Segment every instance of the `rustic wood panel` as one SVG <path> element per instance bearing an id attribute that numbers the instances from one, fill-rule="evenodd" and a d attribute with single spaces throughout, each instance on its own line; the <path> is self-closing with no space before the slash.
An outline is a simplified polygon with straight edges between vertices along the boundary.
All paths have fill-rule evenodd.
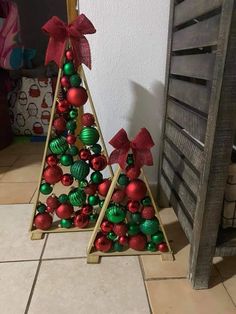
<path id="1" fill-rule="evenodd" d="M 170 69 L 171 74 L 172 74 L 196 78 L 207 80 L 211 80 L 213 76 L 213 72 L 215 60 L 215 54 L 213 53 L 208 53 L 204 54 L 195 54 L 191 55 L 175 56 L 172 57 L 171 66 L 171 71 Z"/>
<path id="2" fill-rule="evenodd" d="M 168 117 L 175 121 L 176 123 L 187 131 L 195 138 L 199 140 L 203 143 L 204 143 L 205 139 L 207 120 L 206 118 L 193 111 L 182 105 L 172 100 L 169 100 L 167 106 L 167 113 Z"/>
<path id="3" fill-rule="evenodd" d="M 217 45 L 219 31 L 220 19 L 220 14 L 213 17 L 185 28 L 178 31 L 173 34 L 173 38 L 172 51 L 176 51 L 195 48 L 202 47 Z"/>
<path id="4" fill-rule="evenodd" d="M 179 4 L 175 7 L 174 22 L 174 26 L 177 26 L 195 18 L 196 18 L 213 10 L 216 9 L 222 5 L 223 1 L 223 0 L 193 0 L 185 0 Z"/>
<path id="5" fill-rule="evenodd" d="M 169 82 L 169 95 L 175 98 L 180 101 L 181 101 L 194 108 L 206 114 L 208 113 L 208 107 L 210 96 L 210 89 L 206 86 L 201 85 L 189 82 L 171 78 Z"/>

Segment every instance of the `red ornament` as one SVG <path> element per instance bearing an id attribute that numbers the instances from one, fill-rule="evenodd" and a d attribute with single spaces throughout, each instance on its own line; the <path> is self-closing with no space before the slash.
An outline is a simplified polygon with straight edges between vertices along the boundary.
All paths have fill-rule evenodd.
<path id="1" fill-rule="evenodd" d="M 146 206 L 142 208 L 141 214 L 142 218 L 147 219 L 153 219 L 155 216 L 155 210 L 153 206 Z"/>
<path id="2" fill-rule="evenodd" d="M 101 227 L 102 232 L 107 233 L 112 231 L 113 229 L 113 224 L 110 222 L 106 220 L 102 222 Z"/>
<path id="3" fill-rule="evenodd" d="M 69 104 L 67 100 L 64 100 L 60 101 L 57 105 L 57 112 L 60 113 L 67 113 L 69 110 Z"/>
<path id="4" fill-rule="evenodd" d="M 85 161 L 90 159 L 91 153 L 89 149 L 81 149 L 79 152 L 79 157 L 80 159 Z"/>
<path id="5" fill-rule="evenodd" d="M 93 115 L 90 113 L 86 113 L 82 115 L 81 120 L 82 125 L 88 127 L 86 126 L 91 126 L 95 124 L 95 120 Z"/>
<path id="6" fill-rule="evenodd" d="M 73 181 L 74 181 L 73 177 L 69 174 L 64 174 L 61 179 L 61 183 L 65 186 L 69 186 L 72 185 Z"/>
<path id="7" fill-rule="evenodd" d="M 132 213 L 134 213 L 138 212 L 140 205 L 138 201 L 128 201 L 127 206 L 128 210 Z"/>
<path id="8" fill-rule="evenodd" d="M 123 238 L 126 234 L 128 230 L 128 228 L 126 224 L 125 223 L 121 223 L 119 224 L 115 224 L 113 230 L 113 231 L 117 236 L 122 237 L 123 235 Z"/>
<path id="9" fill-rule="evenodd" d="M 87 101 L 88 97 L 86 90 L 82 87 L 77 87 L 79 88 L 73 87 L 69 89 L 67 93 L 67 101 L 74 106 L 79 107 L 83 106 Z"/>
<path id="10" fill-rule="evenodd" d="M 59 200 L 58 199 L 55 195 L 52 195 L 48 197 L 46 201 L 46 205 L 51 208 L 54 209 L 56 209 L 60 204 Z"/>
<path id="11" fill-rule="evenodd" d="M 54 213 L 55 210 L 52 208 L 48 206 L 47 207 L 46 211 L 49 213 Z"/>
<path id="12" fill-rule="evenodd" d="M 89 217 L 87 215 L 81 214 L 77 214 L 76 216 L 75 214 L 74 221 L 74 225 L 79 228 L 86 228 L 89 224 Z"/>
<path id="13" fill-rule="evenodd" d="M 49 166 L 44 170 L 43 175 L 43 177 L 47 183 L 52 184 L 54 184 L 60 181 L 63 175 L 63 173 L 62 169 L 58 166 L 52 166 L 54 167 Z"/>
<path id="14" fill-rule="evenodd" d="M 53 122 L 53 126 L 56 130 L 56 131 L 60 132 L 64 132 L 66 128 L 66 122 L 64 118 L 62 117 L 58 117 L 60 118 L 56 118 Z"/>
<path id="15" fill-rule="evenodd" d="M 121 236 L 118 240 L 121 245 L 127 245 L 128 243 L 128 237 L 124 236 Z"/>
<path id="16" fill-rule="evenodd" d="M 76 136 L 72 134 L 68 134 L 70 135 L 67 135 L 66 140 L 68 144 L 73 145 L 76 141 Z"/>
<path id="17" fill-rule="evenodd" d="M 112 201 L 116 203 L 120 203 L 124 200 L 125 196 L 125 191 L 123 190 L 118 190 L 114 191 L 114 192 L 112 196 Z"/>
<path id="18" fill-rule="evenodd" d="M 137 179 L 140 176 L 141 172 L 140 168 L 136 167 L 131 165 L 132 166 L 128 166 L 126 169 L 126 173 L 127 177 L 131 180 Z"/>
<path id="19" fill-rule="evenodd" d="M 138 179 L 134 179 L 136 180 L 132 180 L 127 186 L 126 189 L 126 193 L 129 199 L 136 201 L 140 201 L 142 199 L 146 196 L 147 189 L 145 184 L 142 180 Z"/>
<path id="20" fill-rule="evenodd" d="M 107 165 L 107 160 L 105 156 L 103 155 L 93 155 L 90 160 L 90 166 L 93 170 L 97 171 L 101 171 L 105 169 Z"/>
<path id="21" fill-rule="evenodd" d="M 46 163 L 50 166 L 55 166 L 57 165 L 59 161 L 57 157 L 55 155 L 51 154 L 47 156 L 46 159 Z"/>
<path id="22" fill-rule="evenodd" d="M 157 250 L 161 252 L 167 252 L 168 251 L 168 247 L 166 243 L 164 242 L 161 243 L 157 245 Z"/>
<path id="23" fill-rule="evenodd" d="M 81 209 L 81 213 L 84 215 L 88 215 L 92 213 L 93 209 L 93 207 L 91 205 L 87 204 L 88 205 L 84 205 Z"/>
<path id="24" fill-rule="evenodd" d="M 95 246 L 96 250 L 103 252 L 108 252 L 112 247 L 112 241 L 108 239 L 107 238 L 107 237 L 103 235 L 99 237 L 95 240 Z"/>
<path id="25" fill-rule="evenodd" d="M 98 185 L 98 192 L 100 195 L 105 197 L 107 194 L 111 184 L 111 180 L 109 179 L 104 179 L 106 180 L 102 180 L 104 181 Z"/>
<path id="26" fill-rule="evenodd" d="M 37 229 L 46 230 L 50 228 L 52 224 L 53 218 L 52 220 L 52 216 L 48 213 L 44 212 L 46 213 L 39 213 L 35 216 L 34 221 L 34 223 Z"/>
<path id="27" fill-rule="evenodd" d="M 64 76 L 62 77 L 60 82 L 61 82 L 62 87 L 67 88 L 71 87 L 70 86 L 70 82 L 67 76 Z"/>
<path id="28" fill-rule="evenodd" d="M 95 194 L 97 189 L 97 185 L 93 183 L 89 184 L 86 188 L 85 186 L 84 190 L 87 195 L 93 195 Z"/>
<path id="29" fill-rule="evenodd" d="M 66 54 L 66 58 L 68 61 L 72 61 L 74 57 L 72 50 L 67 50 L 65 56 Z"/>
<path id="30" fill-rule="evenodd" d="M 59 218 L 63 219 L 67 219 L 71 218 L 71 216 L 74 212 L 73 206 L 67 203 L 63 203 L 65 204 L 61 204 L 56 210 L 56 213 Z"/>
<path id="31" fill-rule="evenodd" d="M 129 247 L 135 250 L 139 251 L 143 251 L 145 248 L 147 243 L 147 239 L 145 235 L 141 234 L 136 234 L 138 235 L 131 236 L 129 239 Z"/>

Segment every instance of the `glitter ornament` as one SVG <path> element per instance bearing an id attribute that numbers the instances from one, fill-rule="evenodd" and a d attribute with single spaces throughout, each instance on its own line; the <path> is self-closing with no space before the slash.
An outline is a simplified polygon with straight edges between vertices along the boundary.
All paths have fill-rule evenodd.
<path id="1" fill-rule="evenodd" d="M 86 127 L 91 126 L 95 124 L 95 120 L 93 115 L 90 113 L 84 113 L 81 117 L 81 124 Z"/>
<path id="2" fill-rule="evenodd" d="M 145 250 L 145 249 L 147 242 L 146 236 L 142 234 L 136 234 L 138 235 L 131 236 L 129 239 L 129 247 L 133 249 L 138 251 L 142 251 Z"/>
<path id="3" fill-rule="evenodd" d="M 51 215 L 50 214 L 45 212 L 46 213 L 39 213 L 35 216 L 34 220 L 34 224 L 37 229 L 46 230 L 47 230 L 51 227 L 52 223 L 53 220 Z"/>

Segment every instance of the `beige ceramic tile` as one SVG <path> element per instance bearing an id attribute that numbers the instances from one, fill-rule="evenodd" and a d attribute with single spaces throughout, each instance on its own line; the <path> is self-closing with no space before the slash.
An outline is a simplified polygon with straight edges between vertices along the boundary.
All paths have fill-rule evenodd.
<path id="1" fill-rule="evenodd" d="M 214 258 L 214 263 L 219 272 L 222 277 L 227 279 L 233 277 L 231 276 L 236 276 L 236 256 L 231 256 L 233 257 L 218 257 Z"/>
<path id="2" fill-rule="evenodd" d="M 18 158 L 14 164 L 14 167 L 25 166 L 29 165 L 30 166 L 35 166 L 41 165 L 42 159 L 42 154 L 31 154 L 27 155 L 22 155 Z"/>
<path id="3" fill-rule="evenodd" d="M 121 314 L 149 314 L 149 308 L 137 257 L 110 257 L 108 258 L 103 258 L 101 264 L 91 265 L 86 264 L 86 259 L 66 260 L 43 261 L 40 271 L 29 311 L 30 314 L 52 313 L 63 314 L 67 313 L 74 314 Z"/>
<path id="4" fill-rule="evenodd" d="M 0 166 L 3 167 L 8 167 L 12 166 L 17 159 L 18 159 L 19 155 L 17 154 L 6 153 L 1 151 L 0 152 Z"/>
<path id="5" fill-rule="evenodd" d="M 24 154 L 42 154 L 44 149 L 45 143 L 41 143 L 21 142 L 23 143 L 16 142 L 18 143 L 14 143 L 9 146 L 1 151 L 4 154 L 15 154 L 19 155 Z"/>
<path id="6" fill-rule="evenodd" d="M 9 171 L 10 167 L 1 167 L 0 165 L 0 179 L 4 176 L 7 171 Z"/>
<path id="7" fill-rule="evenodd" d="M 43 246 L 45 240 L 31 241 L 29 231 L 30 221 L 32 214 L 33 206 L 28 204 L 24 205 L 0 205 L 0 215 L 2 223 L 0 230 L 0 261 L 7 261 L 39 259 Z"/>
<path id="8" fill-rule="evenodd" d="M 146 285 L 148 292 L 149 298 L 153 313 L 158 314 L 231 314 L 235 314 L 236 309 L 229 296 L 222 284 L 217 284 L 211 288 L 206 290 L 193 290 L 187 279 L 170 279 L 166 280 L 147 281 Z"/>
<path id="9" fill-rule="evenodd" d="M 230 278 L 224 281 L 223 283 L 226 289 L 233 301 L 236 307 L 236 277 L 231 277 L 233 278 Z"/>
<path id="10" fill-rule="evenodd" d="M 29 203 L 32 197 L 36 187 L 36 183 L 6 183 L 0 182 L 0 204 L 22 204 Z"/>
<path id="11" fill-rule="evenodd" d="M 1 314 L 17 314 L 24 313 L 30 293 L 36 271 L 38 262 L 22 262 L 18 263 L 5 263 L 0 265 L 0 294 Z"/>
<path id="12" fill-rule="evenodd" d="M 40 169 L 40 165 L 36 166 L 35 165 L 33 166 L 29 164 L 30 165 L 20 166 L 15 166 L 15 165 L 7 171 L 1 179 L 1 182 L 19 182 L 17 183 L 26 182 L 37 182 L 38 180 Z"/>

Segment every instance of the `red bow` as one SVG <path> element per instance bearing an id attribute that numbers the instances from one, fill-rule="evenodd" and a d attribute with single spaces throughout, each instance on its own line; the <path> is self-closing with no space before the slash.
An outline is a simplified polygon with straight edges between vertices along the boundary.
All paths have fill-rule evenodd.
<path id="1" fill-rule="evenodd" d="M 62 20 L 55 16 L 52 17 L 42 28 L 42 30 L 49 34 L 50 37 L 45 60 L 45 64 L 47 64 L 51 61 L 55 61 L 58 66 L 61 67 L 66 47 L 69 39 L 73 51 L 75 62 L 76 67 L 82 63 L 84 63 L 87 67 L 91 69 L 91 57 L 89 44 L 84 34 L 91 34 L 97 32 L 90 20 L 83 14 L 81 14 L 69 25 L 65 24 Z"/>
<path id="2" fill-rule="evenodd" d="M 109 142 L 115 149 L 111 154 L 109 158 L 109 164 L 118 163 L 123 170 L 124 170 L 126 166 L 126 162 L 129 151 L 131 149 L 133 154 L 135 167 L 141 168 L 144 164 L 149 166 L 153 165 L 153 160 L 152 155 L 150 149 L 155 145 L 150 134 L 146 128 L 142 128 L 133 140 L 129 141 L 126 131 L 122 128 Z"/>

